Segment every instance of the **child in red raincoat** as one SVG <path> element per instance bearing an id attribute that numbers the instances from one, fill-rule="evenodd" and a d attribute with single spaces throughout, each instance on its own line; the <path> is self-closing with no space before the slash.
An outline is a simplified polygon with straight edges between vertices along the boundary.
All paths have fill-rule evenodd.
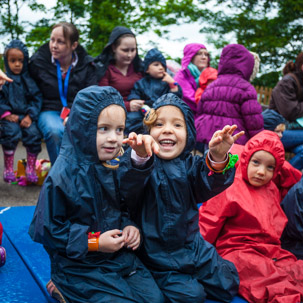
<path id="1" fill-rule="evenodd" d="M 195 96 L 195 100 L 197 104 L 200 100 L 203 93 L 207 86 L 215 80 L 216 80 L 218 76 L 218 72 L 215 68 L 209 67 L 208 67 L 204 69 L 200 75 L 199 80 L 199 87 L 196 91 Z"/>
<path id="2" fill-rule="evenodd" d="M 284 162 L 284 148 L 277 134 L 270 131 L 262 131 L 247 142 L 244 148 L 234 182 L 228 189 L 201 205 L 199 222 L 200 230 L 205 239 L 216 246 L 218 253 L 224 258 L 234 263 L 239 273 L 240 281 L 239 294 L 250 302 L 265 303 L 281 302 L 296 303 L 303 301 L 303 262 L 298 260 L 293 254 L 281 248 L 280 238 L 288 219 L 280 206 L 280 198 L 279 191 L 272 180 L 280 170 Z"/>

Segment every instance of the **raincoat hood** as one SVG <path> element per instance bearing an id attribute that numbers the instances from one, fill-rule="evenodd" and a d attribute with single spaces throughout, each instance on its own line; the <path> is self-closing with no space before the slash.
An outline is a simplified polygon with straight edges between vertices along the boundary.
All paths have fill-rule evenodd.
<path id="1" fill-rule="evenodd" d="M 102 64 L 104 64 L 104 69 L 106 70 L 108 66 L 114 59 L 112 50 L 112 46 L 117 39 L 123 35 L 128 34 L 132 35 L 135 39 L 136 35 L 129 29 L 125 27 L 121 26 L 116 26 L 112 31 L 110 35 L 108 43 L 106 45 L 103 50 L 101 54 L 94 59 L 94 63 L 101 61 Z M 137 47 L 136 55 L 132 63 L 134 64 L 134 68 L 137 72 L 138 71 L 142 68 L 142 62 L 138 54 L 138 49 Z"/>
<path id="2" fill-rule="evenodd" d="M 28 63 L 29 57 L 27 48 L 24 44 L 24 43 L 19 40 L 15 39 L 14 39 L 5 47 L 4 54 L 5 54 L 4 59 L 5 68 L 8 76 L 14 79 L 16 77 L 18 77 L 23 73 L 28 71 Z M 17 49 L 21 51 L 23 53 L 24 57 L 23 64 L 23 68 L 20 74 L 18 75 L 14 75 L 11 71 L 8 64 L 7 57 L 7 53 L 9 49 Z"/>
<path id="3" fill-rule="evenodd" d="M 160 62 L 164 67 L 166 71 L 167 68 L 166 61 L 163 55 L 157 48 L 152 48 L 154 49 L 149 50 L 146 55 L 144 59 L 144 72 L 146 72 L 150 64 L 157 61 L 158 62 Z"/>
<path id="4" fill-rule="evenodd" d="M 99 162 L 96 144 L 97 124 L 98 118 L 102 110 L 111 105 L 117 105 L 122 107 L 126 111 L 123 99 L 117 90 L 111 87 L 90 86 L 78 92 L 74 101 L 68 121 L 66 125 L 66 129 L 62 143 L 62 147 L 60 153 L 72 159 L 77 159 L 78 162 Z"/>
<path id="5" fill-rule="evenodd" d="M 274 110 L 270 109 L 266 109 L 266 110 L 262 112 L 263 117 L 264 121 L 264 129 L 274 131 L 276 127 L 280 124 L 284 124 L 286 123 L 286 119 L 285 121 L 284 117 Z"/>
<path id="6" fill-rule="evenodd" d="M 153 106 L 155 110 L 163 106 L 175 106 L 179 108 L 183 114 L 186 125 L 187 131 L 187 140 L 185 148 L 181 155 L 190 153 L 193 149 L 195 144 L 196 138 L 196 130 L 195 128 L 194 119 L 192 111 L 188 105 L 178 97 L 171 93 L 169 93 L 162 96 L 155 102 Z"/>
<path id="7" fill-rule="evenodd" d="M 218 75 L 218 71 L 214 68 L 210 67 L 206 67 L 202 72 L 200 76 L 199 81 L 200 88 L 205 89 L 209 80 L 216 80 Z"/>
<path id="8" fill-rule="evenodd" d="M 251 158 L 254 153 L 261 150 L 268 152 L 274 156 L 276 163 L 273 179 L 275 178 L 277 174 L 280 170 L 285 160 L 285 153 L 283 145 L 280 139 L 277 134 L 271 131 L 265 130 L 259 133 L 253 137 L 245 144 L 244 149 L 241 155 L 241 164 L 240 162 L 241 167 L 242 175 L 245 180 L 248 181 L 248 177 L 247 172 L 248 165 Z"/>
<path id="9" fill-rule="evenodd" d="M 230 74 L 237 75 L 243 78 L 248 82 L 253 72 L 255 62 L 254 57 L 243 45 L 237 44 L 230 44 L 223 48 L 220 59 L 218 69 L 218 76 L 223 75 Z"/>
<path id="10" fill-rule="evenodd" d="M 187 67 L 190 63 L 192 59 L 195 55 L 200 49 L 206 49 L 206 48 L 203 44 L 195 43 L 190 43 L 192 44 L 187 44 L 184 48 L 183 52 L 184 56 L 181 61 L 182 69 L 186 69 Z M 209 63 L 208 61 L 208 65 L 209 67 Z"/>

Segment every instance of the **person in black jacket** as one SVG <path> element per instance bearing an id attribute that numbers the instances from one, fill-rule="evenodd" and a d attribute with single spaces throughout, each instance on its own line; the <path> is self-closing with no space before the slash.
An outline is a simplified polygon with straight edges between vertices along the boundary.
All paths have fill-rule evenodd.
<path id="1" fill-rule="evenodd" d="M 10 183 L 16 181 L 13 165 L 14 161 L 14 154 L 19 140 L 21 139 L 27 151 L 26 179 L 30 182 L 37 182 L 38 178 L 35 171 L 35 164 L 38 153 L 41 151 L 41 135 L 37 125 L 37 120 L 41 109 L 42 101 L 42 96 L 35 82 L 30 76 L 28 72 L 28 51 L 25 45 L 19 40 L 13 40 L 5 47 L 4 57 L 4 61 L 7 74 L 13 81 L 5 84 L 0 92 L 0 107 L 1 127 L 0 144 L 2 144 L 4 155 L 4 171 L 3 173 L 4 181 Z"/>
<path id="2" fill-rule="evenodd" d="M 29 67 L 30 73 L 38 85 L 42 93 L 43 97 L 42 111 L 38 120 L 38 126 L 44 137 L 51 163 L 54 164 L 59 152 L 64 129 L 64 121 L 72 105 L 74 99 L 78 91 L 91 85 L 97 84 L 96 67 L 93 63 L 93 58 L 87 54 L 85 50 L 79 43 L 79 35 L 78 31 L 74 25 L 66 22 L 62 22 L 53 26 L 49 43 L 47 43 L 40 47 L 36 53 L 31 57 Z"/>
<path id="3" fill-rule="evenodd" d="M 302 176 L 298 183 L 293 186 L 288 192 L 281 203 L 281 206 L 287 217 L 288 222 L 285 228 L 281 237 L 281 244 L 282 248 L 287 250 L 294 254 L 297 258 L 303 260 L 303 178 Z"/>
<path id="4" fill-rule="evenodd" d="M 175 95 L 170 93 L 159 98 L 154 104 L 154 108 L 149 111 L 144 120 L 150 130 L 150 134 L 160 146 L 159 152 L 150 159 L 142 152 L 137 153 L 137 147 L 130 152 L 132 161 L 124 160 L 120 166 L 122 176 L 120 189 L 123 199 L 128 206 L 132 217 L 141 229 L 144 239 L 139 252 L 139 257 L 151 272 L 168 302 L 190 303 L 203 302 L 207 296 L 229 303 L 237 293 L 239 282 L 237 271 L 234 265 L 230 262 L 221 258 L 214 247 L 204 240 L 199 231 L 198 221 L 199 217 L 197 203 L 205 201 L 226 189 L 232 184 L 235 172 L 233 160 L 234 156 L 226 154 L 230 147 L 244 132 L 232 135 L 237 126 L 227 126 L 222 130 L 216 132 L 210 143 L 210 151 L 207 157 L 192 156 L 191 152 L 194 147 L 196 131 L 193 114 L 189 106 Z M 132 138 L 137 135 L 133 133 L 129 137 L 129 144 L 133 149 Z M 138 165 L 137 157 L 143 160 L 152 162 L 145 162 Z"/>
<path id="5" fill-rule="evenodd" d="M 126 111 L 122 97 L 117 90 L 111 87 L 91 86 L 80 91 L 77 95 L 67 122 L 59 155 L 52 169 L 44 182 L 29 231 L 31 238 L 35 241 L 43 244 L 50 257 L 51 265 L 51 277 L 53 284 L 57 287 L 56 294 L 60 292 L 65 302 L 80 303 L 86 302 L 153 303 L 164 303 L 164 298 L 148 270 L 134 254 L 140 243 L 141 236 L 139 230 L 129 217 L 127 210 L 121 200 L 119 190 L 119 161 L 124 149 L 121 149 L 126 116 Z"/>

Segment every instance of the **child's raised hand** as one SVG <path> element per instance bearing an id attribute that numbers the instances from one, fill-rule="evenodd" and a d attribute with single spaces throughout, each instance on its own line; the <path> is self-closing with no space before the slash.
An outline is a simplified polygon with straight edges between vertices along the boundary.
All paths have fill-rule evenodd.
<path id="1" fill-rule="evenodd" d="M 166 72 L 165 71 L 163 79 L 161 80 L 168 83 L 169 84 L 173 84 L 175 82 L 173 78 Z"/>
<path id="2" fill-rule="evenodd" d="M 125 243 L 125 235 L 123 235 L 121 231 L 117 229 L 113 229 L 115 230 L 110 230 L 101 234 L 99 238 L 98 250 L 105 253 L 112 253 L 117 251 L 123 247 Z"/>
<path id="3" fill-rule="evenodd" d="M 137 135 L 137 134 L 133 132 L 131 133 L 130 133 L 128 138 L 124 139 L 123 142 L 125 144 L 129 144 L 131 148 L 135 151 L 138 156 L 143 158 L 152 156 L 152 153 L 158 154 L 160 150 L 159 146 L 153 138 L 149 135 L 143 135 L 141 134 Z"/>
<path id="4" fill-rule="evenodd" d="M 126 226 L 123 230 L 123 233 L 121 234 L 125 235 L 125 246 L 130 249 L 135 250 L 139 247 L 140 241 L 140 234 L 139 229 L 134 226 L 128 225 L 130 226 Z"/>
<path id="5" fill-rule="evenodd" d="M 209 148 L 211 156 L 214 161 L 219 162 L 224 161 L 225 158 L 227 153 L 231 147 L 237 139 L 244 135 L 244 131 L 242 131 L 234 135 L 233 134 L 237 127 L 237 125 L 227 125 L 221 130 L 217 131 L 213 134 L 212 138 L 209 143 Z"/>

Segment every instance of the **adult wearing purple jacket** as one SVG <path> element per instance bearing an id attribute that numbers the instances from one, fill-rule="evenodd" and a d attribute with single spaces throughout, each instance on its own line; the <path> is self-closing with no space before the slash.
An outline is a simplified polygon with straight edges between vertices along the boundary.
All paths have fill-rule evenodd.
<path id="1" fill-rule="evenodd" d="M 183 101 L 185 101 L 193 111 L 194 115 L 196 114 L 196 110 L 195 93 L 198 87 L 199 83 L 199 77 L 201 73 L 205 68 L 209 66 L 210 60 L 209 54 L 204 45 L 196 43 L 192 43 L 186 45 L 183 50 L 184 56 L 181 63 L 182 67 L 177 73 L 174 78 L 179 85 L 181 86 L 183 94 Z"/>
<path id="2" fill-rule="evenodd" d="M 243 45 L 237 44 L 230 44 L 223 48 L 220 59 L 218 69 L 218 78 L 207 87 L 202 96 L 201 100 L 198 104 L 196 119 L 195 123 L 197 131 L 197 142 L 208 144 L 214 132 L 220 129 L 226 125 L 231 125 L 236 124 L 237 128 L 236 132 L 245 131 L 245 135 L 238 139 L 237 143 L 243 145 L 252 137 L 263 129 L 264 124 L 261 105 L 257 102 L 257 94 L 255 89 L 249 82 L 252 75 L 256 72 L 254 55 L 247 50 Z"/>

